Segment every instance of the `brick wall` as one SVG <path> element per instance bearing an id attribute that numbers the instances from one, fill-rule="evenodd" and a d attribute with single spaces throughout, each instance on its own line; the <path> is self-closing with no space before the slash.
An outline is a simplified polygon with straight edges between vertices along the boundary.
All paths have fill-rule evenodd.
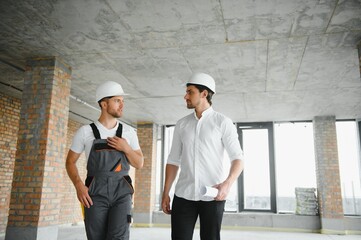
<path id="1" fill-rule="evenodd" d="M 21 104 L 19 99 L 13 98 L 0 93 L 0 161 L 0 235 L 5 232 L 7 223 L 11 190 L 12 181 L 13 177 L 14 163 L 18 130 L 19 120 L 19 116 Z"/>
<path id="2" fill-rule="evenodd" d="M 21 103 L 20 99 L 13 98 L 2 93 L 0 93 L 0 120 L 0 236 L 5 233 L 8 218 L 10 198 L 13 175 L 16 149 L 17 137 L 19 125 Z M 59 215 L 59 224 L 71 224 L 83 221 L 79 202 L 77 198 L 75 189 L 72 183 L 68 177 L 65 168 L 65 157 L 62 164 L 64 166 L 61 181 L 63 182 L 60 214 Z M 75 132 L 82 124 L 69 119 L 67 137 L 67 143 L 64 155 L 66 155 L 72 141 Z M 77 163 L 78 169 L 81 176 L 85 179 L 86 171 L 86 163 L 85 154 L 83 153 Z"/>
<path id="3" fill-rule="evenodd" d="M 136 185 L 134 199 L 134 212 L 135 222 L 148 223 L 151 221 L 151 215 L 154 209 L 155 203 L 155 184 L 156 150 L 156 136 L 155 132 L 156 130 L 153 124 L 138 124 L 137 132 L 140 144 L 144 157 L 144 164 L 142 169 L 136 171 Z"/>
<path id="4" fill-rule="evenodd" d="M 77 223 L 83 221 L 80 204 L 77 198 L 77 195 L 73 184 L 67 174 L 65 167 L 65 157 L 64 159 L 64 168 L 62 173 L 63 177 L 63 181 L 64 185 L 62 190 L 63 196 L 61 200 L 61 204 L 59 220 L 60 224 L 72 224 Z M 68 123 L 67 140 L 67 145 L 64 156 L 66 156 L 72 142 L 75 132 L 83 125 L 79 123 L 70 119 L 69 119 Z M 86 173 L 86 160 L 85 155 L 83 152 L 77 162 L 78 171 L 83 181 L 85 181 Z"/>

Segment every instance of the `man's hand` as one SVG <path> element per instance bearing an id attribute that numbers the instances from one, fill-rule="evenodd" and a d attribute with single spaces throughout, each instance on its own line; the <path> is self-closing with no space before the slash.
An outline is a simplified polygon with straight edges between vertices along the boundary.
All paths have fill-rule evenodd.
<path id="1" fill-rule="evenodd" d="M 69 177 L 74 185 L 74 186 L 76 190 L 78 199 L 84 207 L 90 208 L 90 206 L 94 204 L 93 203 L 88 193 L 88 187 L 85 186 L 80 177 L 78 171 L 76 164 L 76 163 L 80 156 L 80 153 L 73 152 L 72 150 L 69 150 L 66 161 L 66 169 Z"/>
<path id="2" fill-rule="evenodd" d="M 115 137 L 108 137 L 107 140 L 107 144 L 112 147 L 118 151 L 124 152 L 131 166 L 132 166 L 137 169 L 139 169 L 143 167 L 144 161 L 143 153 L 142 153 L 141 149 L 135 150 L 134 151 L 128 143 L 126 139 L 117 137 L 118 136 L 113 136 Z"/>
<path id="3" fill-rule="evenodd" d="M 108 137 L 107 140 L 108 145 L 119 151 L 125 152 L 126 153 L 132 150 L 128 143 L 124 138 L 120 138 L 116 136 L 112 137 Z"/>
<path id="4" fill-rule="evenodd" d="M 234 182 L 239 176 L 241 172 L 242 172 L 244 167 L 243 162 L 243 160 L 237 159 L 236 159 L 232 161 L 230 171 L 228 176 L 226 180 L 223 182 L 219 184 L 212 186 L 218 189 L 218 194 L 215 198 L 216 201 L 222 201 L 226 199 L 231 187 Z"/>
<path id="5" fill-rule="evenodd" d="M 216 197 L 214 199 L 217 201 L 221 201 L 226 200 L 227 197 L 230 190 L 231 186 L 226 180 L 225 182 L 212 186 L 217 189 L 218 189 L 218 193 Z"/>
<path id="6" fill-rule="evenodd" d="M 167 214 L 171 214 L 170 203 L 170 199 L 169 195 L 165 194 L 163 194 L 162 201 L 162 208 L 163 212 Z"/>
<path id="7" fill-rule="evenodd" d="M 88 187 L 85 186 L 82 182 L 78 182 L 75 187 L 76 188 L 78 200 L 82 203 L 81 204 L 87 208 L 90 208 L 91 205 L 93 205 L 93 203 L 91 198 L 88 193 Z"/>

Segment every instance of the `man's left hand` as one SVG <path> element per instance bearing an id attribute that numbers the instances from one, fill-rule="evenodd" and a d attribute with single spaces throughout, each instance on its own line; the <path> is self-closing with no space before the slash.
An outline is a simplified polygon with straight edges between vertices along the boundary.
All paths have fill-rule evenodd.
<path id="1" fill-rule="evenodd" d="M 218 193 L 216 197 L 214 199 L 217 201 L 222 201 L 226 200 L 228 194 L 230 190 L 231 185 L 227 182 L 225 180 L 225 182 L 212 186 L 217 189 L 218 189 Z"/>

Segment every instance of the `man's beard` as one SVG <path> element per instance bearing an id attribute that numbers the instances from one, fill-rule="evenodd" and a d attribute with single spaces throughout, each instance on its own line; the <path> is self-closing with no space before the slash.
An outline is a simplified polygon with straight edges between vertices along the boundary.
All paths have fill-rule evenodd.
<path id="1" fill-rule="evenodd" d="M 108 111 L 108 115 L 109 113 L 112 117 L 116 118 L 120 118 L 122 116 L 122 112 L 112 111 Z"/>
<path id="2" fill-rule="evenodd" d="M 193 109 L 196 107 L 190 102 L 191 101 L 187 102 L 186 103 L 188 109 Z"/>

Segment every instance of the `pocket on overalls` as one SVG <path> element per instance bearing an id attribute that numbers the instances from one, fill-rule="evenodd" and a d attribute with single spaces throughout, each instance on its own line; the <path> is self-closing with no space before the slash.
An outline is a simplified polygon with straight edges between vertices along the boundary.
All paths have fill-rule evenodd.
<path id="1" fill-rule="evenodd" d="M 132 180 L 130 176 L 128 175 L 124 176 L 123 178 L 125 181 L 127 185 L 131 191 L 131 193 L 134 193 L 134 189 L 132 184 Z"/>
<path id="2" fill-rule="evenodd" d="M 95 177 L 89 176 L 88 176 L 85 181 L 85 184 L 88 188 L 88 190 L 89 196 L 93 191 L 95 183 Z"/>

